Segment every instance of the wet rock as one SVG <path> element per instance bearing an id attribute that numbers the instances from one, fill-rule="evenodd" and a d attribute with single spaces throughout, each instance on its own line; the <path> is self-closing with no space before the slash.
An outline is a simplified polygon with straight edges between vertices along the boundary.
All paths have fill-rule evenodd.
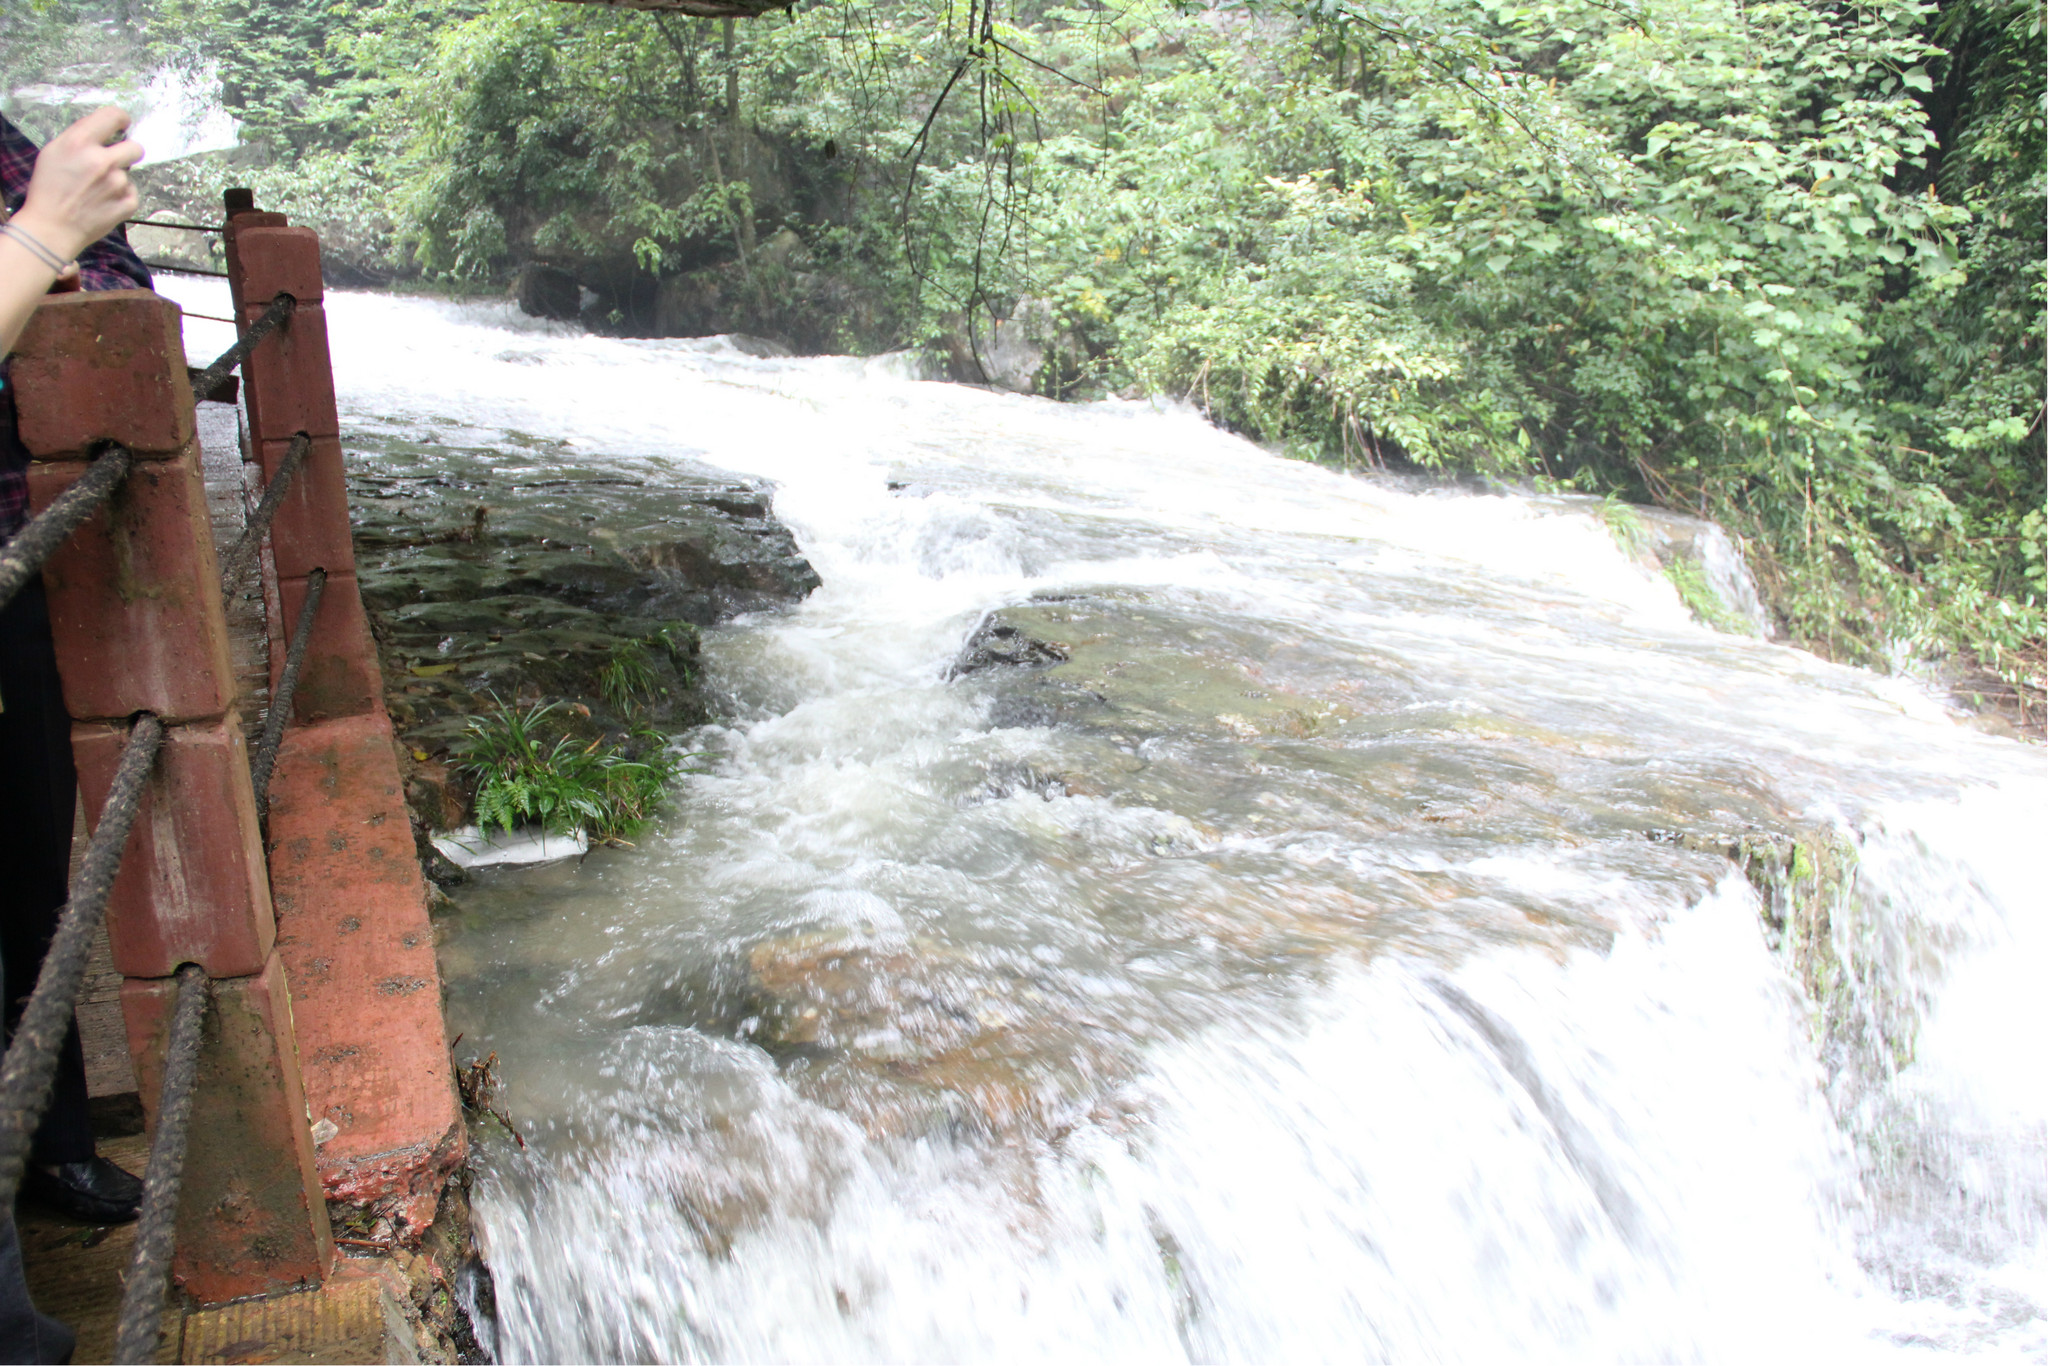
<path id="1" fill-rule="evenodd" d="M 1102 594 L 1085 597 L 1049 597 L 993 613 L 972 634 L 948 677 L 976 680 L 990 689 L 990 720 L 997 727 L 1076 726 L 1136 738 L 1172 732 L 1192 732 L 1232 742 L 1264 742 L 1305 739 L 1320 735 L 1354 713 L 1349 703 L 1276 686 L 1265 680 L 1263 662 L 1274 654 L 1276 641 L 1255 631 L 1198 630 L 1192 635 L 1170 615 L 1149 608 L 1139 595 Z"/>
<path id="2" fill-rule="evenodd" d="M 1647 506 L 1614 503 L 1581 495 L 1555 495 L 1530 499 L 1530 507 L 1567 515 L 1590 516 L 1600 521 L 1617 543 L 1645 572 L 1667 579 L 1696 619 L 1715 629 L 1769 639 L 1781 633 L 1764 605 L 1740 547 L 1718 523 L 1682 513 Z"/>
<path id="3" fill-rule="evenodd" d="M 414 822 L 415 847 L 424 873 L 430 881 L 430 912 L 438 917 L 441 910 L 453 904 L 442 889 L 456 886 L 468 881 L 468 872 L 447 859 L 434 844 L 430 829 L 417 818 Z M 437 925 L 437 948 L 440 942 L 441 927 Z"/>
<path id="4" fill-rule="evenodd" d="M 879 299 L 845 279 L 818 268 L 797 233 L 786 228 L 765 239 L 747 260 L 729 260 L 700 266 L 660 279 L 652 294 L 652 332 L 667 337 L 722 337 L 741 354 L 761 358 L 873 349 L 871 339 L 894 332 Z"/>
<path id="5" fill-rule="evenodd" d="M 406 796 L 416 817 L 430 830 L 464 824 L 472 794 L 450 764 L 451 744 L 465 733 L 469 717 L 501 701 L 522 705 L 559 700 L 569 720 L 596 736 L 637 726 L 684 727 L 709 719 L 695 682 L 699 626 L 799 600 L 820 582 L 773 511 L 769 490 L 730 476 L 651 463 L 644 473 L 598 472 L 565 461 L 559 447 L 488 450 L 367 439 L 350 457 L 348 469 L 359 581 L 385 668 L 387 702 L 409 761 Z"/>
<path id="6" fill-rule="evenodd" d="M 1067 662 L 1069 650 L 1059 643 L 1035 638 L 992 613 L 977 628 L 948 672 L 948 678 L 957 678 L 996 667 L 1043 668 Z"/>
<path id="7" fill-rule="evenodd" d="M 961 383 L 985 384 L 1015 393 L 1065 394 L 1089 362 L 1085 347 L 1073 331 L 1063 326 L 1054 307 L 1047 300 L 1026 296 L 1006 318 L 991 318 L 979 313 L 954 314 L 941 337 L 946 377 Z"/>
<path id="8" fill-rule="evenodd" d="M 1128 1071 L 1131 1062 L 1117 1052 L 1123 1036 L 1040 966 L 919 939 L 881 939 L 828 928 L 801 931 L 758 942 L 748 953 L 749 1013 L 737 1032 L 789 1063 L 816 1069 L 813 1084 L 837 1096 L 843 1088 L 865 1126 L 877 1134 L 900 1134 L 965 1123 L 984 1132 L 1053 1127 L 1075 1104 L 1098 1095 L 1102 1078 Z"/>
<path id="9" fill-rule="evenodd" d="M 1659 509 L 1635 509 L 1642 531 L 1644 550 L 1679 591 L 1687 606 L 1711 626 L 1768 639 L 1779 633 L 1762 601 L 1741 551 L 1722 527 L 1711 521 Z"/>
<path id="10" fill-rule="evenodd" d="M 529 263 L 520 270 L 515 280 L 513 291 L 521 311 L 530 316 L 554 320 L 574 320 L 579 316 L 582 305 L 582 290 L 576 278 L 565 270 L 538 263 Z"/>
<path id="11" fill-rule="evenodd" d="M 414 765 L 406 780 L 406 795 L 409 808 L 423 820 L 429 829 L 450 829 L 462 824 L 470 807 L 473 796 L 469 785 L 450 764 L 429 757 L 422 759 L 416 753 Z"/>
<path id="12" fill-rule="evenodd" d="M 350 493 L 357 546 L 375 560 L 362 577 L 366 603 L 378 611 L 434 601 L 458 609 L 478 598 L 530 594 L 599 613 L 680 619 L 699 625 L 800 599 L 819 585 L 817 576 L 772 512 L 769 491 L 742 481 L 674 470 L 633 478 L 561 466 L 507 465 L 500 453 L 427 446 L 350 462 Z"/>

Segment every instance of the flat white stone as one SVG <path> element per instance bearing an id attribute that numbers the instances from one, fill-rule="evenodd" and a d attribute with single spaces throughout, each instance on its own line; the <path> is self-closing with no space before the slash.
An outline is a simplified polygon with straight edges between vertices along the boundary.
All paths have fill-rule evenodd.
<path id="1" fill-rule="evenodd" d="M 487 833 L 474 826 L 468 826 L 433 838 L 434 847 L 458 867 L 466 869 L 489 866 L 534 864 L 581 856 L 589 850 L 588 836 L 580 830 L 569 836 L 550 833 L 539 827 L 522 827 L 509 834 L 495 827 Z"/>

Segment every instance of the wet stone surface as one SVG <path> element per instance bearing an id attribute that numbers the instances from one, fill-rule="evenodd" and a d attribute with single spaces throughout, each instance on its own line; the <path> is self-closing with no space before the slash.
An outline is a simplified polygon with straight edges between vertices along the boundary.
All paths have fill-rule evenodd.
<path id="1" fill-rule="evenodd" d="M 1792 818 L 1759 770 L 1724 758 L 1645 754 L 1624 727 L 1561 732 L 1509 714 L 1429 703 L 1425 679 L 1397 655 L 1330 650 L 1309 636 L 1259 632 L 1222 619 L 1202 620 L 1134 592 L 1040 599 L 992 613 L 976 630 L 953 667 L 957 685 L 983 694 L 996 728 L 1053 728 L 1052 753 L 1023 774 L 990 774 L 991 798 L 1022 790 L 1078 795 L 1104 792 L 1184 817 L 1197 829 L 1377 830 L 1385 841 L 1466 842 L 1473 851 L 1530 840 L 1576 848 L 1787 829 Z"/>
<path id="2" fill-rule="evenodd" d="M 360 587 L 381 652 L 389 711 L 418 768 L 409 778 L 409 798 L 425 824 L 437 828 L 461 823 L 465 799 L 445 762 L 471 716 L 498 701 L 520 705 L 559 700 L 595 733 L 644 724 L 670 730 L 703 723 L 709 715 L 697 685 L 698 628 L 741 614 L 802 600 L 820 581 L 772 510 L 772 492 L 761 484 L 666 463 L 633 473 L 583 468 L 550 442 L 504 450 L 385 439 L 357 439 L 349 453 L 348 481 Z M 630 703 L 604 685 L 624 659 L 637 685 Z"/>

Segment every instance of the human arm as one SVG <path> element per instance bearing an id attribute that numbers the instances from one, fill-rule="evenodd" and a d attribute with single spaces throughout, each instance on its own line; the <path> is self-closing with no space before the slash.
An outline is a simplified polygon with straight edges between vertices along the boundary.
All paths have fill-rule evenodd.
<path id="1" fill-rule="evenodd" d="M 60 275 L 58 265 L 75 260 L 134 212 L 140 199 L 127 170 L 143 155 L 140 146 L 126 137 L 129 120 L 127 113 L 109 105 L 74 123 L 55 138 L 35 157 L 25 202 L 7 223 L 20 234 L 0 232 L 0 355 L 10 350 L 37 304 Z"/>

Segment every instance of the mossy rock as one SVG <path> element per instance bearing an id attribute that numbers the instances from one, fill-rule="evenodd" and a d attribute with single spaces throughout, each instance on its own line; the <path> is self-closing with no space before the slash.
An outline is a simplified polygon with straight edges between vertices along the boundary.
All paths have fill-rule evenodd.
<path id="1" fill-rule="evenodd" d="M 785 527 L 773 518 L 771 492 L 756 484 L 671 463 L 644 462 L 642 473 L 598 472 L 567 461 L 563 449 L 528 440 L 509 451 L 362 438 L 347 462 L 359 581 L 383 661 L 389 710 L 413 764 L 447 768 L 467 730 L 469 718 L 495 706 L 560 701 L 565 722 L 610 738 L 647 725 L 672 731 L 708 721 L 710 712 L 697 685 L 698 628 L 731 616 L 797 602 L 820 583 Z M 459 782 L 420 782 L 415 814 L 432 829 L 452 825 L 469 794 Z"/>

